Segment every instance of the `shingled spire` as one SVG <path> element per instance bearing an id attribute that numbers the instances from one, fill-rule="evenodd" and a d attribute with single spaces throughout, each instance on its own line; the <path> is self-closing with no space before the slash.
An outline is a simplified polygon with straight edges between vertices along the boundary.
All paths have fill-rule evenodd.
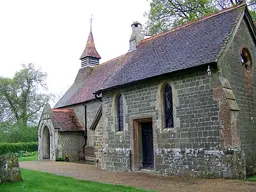
<path id="1" fill-rule="evenodd" d="M 92 28 L 92 18 L 91 21 L 90 32 L 88 37 L 86 46 L 80 58 L 81 62 L 81 67 L 94 66 L 99 64 L 99 61 L 101 58 L 95 47 L 94 38 L 93 39 Z"/>

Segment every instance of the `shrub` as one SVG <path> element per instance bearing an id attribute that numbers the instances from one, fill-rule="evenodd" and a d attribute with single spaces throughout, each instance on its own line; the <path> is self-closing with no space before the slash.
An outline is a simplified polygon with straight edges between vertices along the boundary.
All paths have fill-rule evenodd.
<path id="1" fill-rule="evenodd" d="M 21 151 L 26 151 L 30 152 L 37 151 L 38 147 L 38 143 L 36 142 L 30 142 L 28 143 L 0 143 L 0 156 L 1 154 L 12 153 L 19 153 Z"/>
<path id="2" fill-rule="evenodd" d="M 4 123 L 0 123 L 0 142 L 7 143 L 27 142 L 35 142 L 38 140 L 37 133 L 37 127 L 33 126 L 24 126 L 18 123 L 11 125 Z"/>

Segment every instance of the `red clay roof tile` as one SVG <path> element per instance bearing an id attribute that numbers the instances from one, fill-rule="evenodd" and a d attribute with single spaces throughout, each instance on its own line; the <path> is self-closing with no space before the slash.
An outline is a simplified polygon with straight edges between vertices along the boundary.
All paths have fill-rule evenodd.
<path id="1" fill-rule="evenodd" d="M 95 99 L 93 93 L 101 89 L 104 81 L 105 81 L 110 78 L 110 77 L 120 66 L 119 64 L 124 62 L 129 56 L 127 54 L 118 57 L 96 66 L 92 68 L 92 70 L 89 74 L 88 71 L 90 71 L 87 67 L 81 68 L 79 70 L 75 81 L 73 84 L 67 91 L 54 107 L 55 108 L 65 107 L 71 105 L 76 104 Z"/>
<path id="2" fill-rule="evenodd" d="M 63 132 L 70 131 L 84 131 L 84 129 L 80 123 L 73 109 L 52 109 L 52 113 L 55 125 L 55 128 L 61 129 L 59 130 Z"/>
<path id="3" fill-rule="evenodd" d="M 93 57 L 96 58 L 101 59 L 101 58 L 95 47 L 94 39 L 93 36 L 92 32 L 90 32 L 88 37 L 86 46 L 80 58 L 81 59 L 82 59 L 89 56 L 89 57 Z"/>

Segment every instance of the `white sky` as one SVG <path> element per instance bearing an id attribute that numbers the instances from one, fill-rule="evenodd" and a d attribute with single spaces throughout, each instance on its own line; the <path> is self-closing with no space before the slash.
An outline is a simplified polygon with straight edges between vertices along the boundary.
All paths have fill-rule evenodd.
<path id="1" fill-rule="evenodd" d="M 73 82 L 77 72 L 80 67 L 80 57 L 85 47 L 90 28 L 90 16 L 93 15 L 93 34 L 97 50 L 102 58 L 100 63 L 118 56 L 127 52 L 129 47 L 129 40 L 131 32 L 131 25 L 133 21 L 140 21 L 143 25 L 147 19 L 143 15 L 145 11 L 149 11 L 149 2 L 146 0 L 0 0 L 0 76 L 12 77 L 16 71 L 21 68 L 20 63 L 33 63 L 43 71 L 48 73 L 47 83 L 50 93 L 61 95 L 66 91 Z"/>

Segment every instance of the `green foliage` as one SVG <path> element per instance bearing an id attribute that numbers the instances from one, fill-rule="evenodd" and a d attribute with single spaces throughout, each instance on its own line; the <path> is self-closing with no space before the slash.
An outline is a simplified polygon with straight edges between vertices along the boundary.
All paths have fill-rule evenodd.
<path id="1" fill-rule="evenodd" d="M 0 143 L 0 155 L 10 153 L 19 153 L 21 151 L 25 151 L 32 152 L 37 150 L 38 148 L 38 143 L 36 142 L 32 142 L 28 143 Z"/>
<path id="2" fill-rule="evenodd" d="M 22 125 L 24 124 L 19 123 L 12 125 L 5 123 L 1 124 L 0 125 L 0 143 L 3 142 L 9 143 L 24 142 L 35 142 L 38 140 L 37 131 L 37 127 L 35 126 L 30 126 L 32 127 L 26 126 Z"/>
<path id="3" fill-rule="evenodd" d="M 101 192 L 145 192 L 148 190 L 138 189 L 131 187 L 124 186 L 118 185 L 113 185 L 94 182 L 82 180 L 61 176 L 59 176 L 52 174 L 29 170 L 21 169 L 23 181 L 18 183 L 0 185 L 0 191 L 21 192 L 50 192 L 48 191 L 55 192 L 66 192 L 75 191 L 80 192 L 78 191 Z"/>
<path id="4" fill-rule="evenodd" d="M 27 65 L 22 65 L 23 68 L 15 74 L 13 78 L 0 77 L 0 123 L 7 123 L 11 124 L 20 123 L 27 127 L 27 123 L 34 124 L 38 117 L 40 110 L 49 99 L 49 96 L 39 91 L 47 89 L 45 82 L 46 77 L 46 73 L 41 72 L 40 70 L 35 68 L 34 64 L 29 64 Z"/>
<path id="5" fill-rule="evenodd" d="M 65 159 L 61 157 L 57 157 L 56 160 L 57 161 L 65 161 Z"/>
<path id="6" fill-rule="evenodd" d="M 147 34 L 151 35 L 155 34 L 169 30 L 173 27 L 175 27 L 183 24 L 193 20 L 200 19 L 200 18 L 223 9 L 230 7 L 241 2 L 238 0 L 150 0 L 150 9 L 149 13 L 144 14 L 148 19 L 146 26 Z M 254 18 L 255 14 L 254 13 L 256 0 L 247 0 L 248 5 Z"/>
<path id="7" fill-rule="evenodd" d="M 20 151 L 19 156 L 19 162 L 30 161 L 37 161 L 38 159 L 38 153 L 37 151 L 31 152 L 24 151 L 21 153 Z"/>
<path id="8" fill-rule="evenodd" d="M 252 181 L 256 182 L 256 176 L 251 176 L 247 178 L 246 181 Z"/>

